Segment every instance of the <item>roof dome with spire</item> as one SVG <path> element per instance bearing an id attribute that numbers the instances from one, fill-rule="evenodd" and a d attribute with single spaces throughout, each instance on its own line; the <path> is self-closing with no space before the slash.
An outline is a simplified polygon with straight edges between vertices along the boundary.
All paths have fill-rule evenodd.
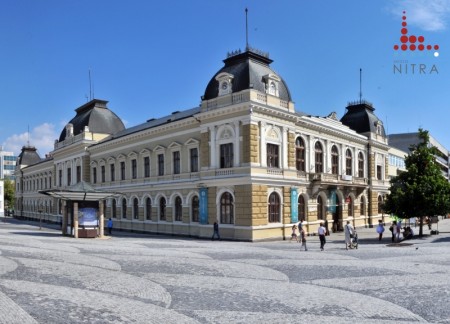
<path id="1" fill-rule="evenodd" d="M 273 61 L 269 58 L 267 53 L 247 47 L 245 52 L 235 51 L 237 52 L 228 53 L 228 57 L 223 62 L 226 64 L 212 77 L 207 86 L 203 98 L 205 100 L 213 99 L 219 96 L 220 75 L 228 75 L 230 82 L 230 92 L 234 93 L 249 89 L 254 89 L 266 94 L 270 86 L 268 80 L 272 79 L 277 80 L 277 94 L 280 99 L 287 101 L 291 101 L 291 96 L 288 88 L 285 82 L 275 71 L 271 69 L 270 65 Z"/>
<path id="2" fill-rule="evenodd" d="M 35 147 L 27 145 L 28 146 L 23 146 L 21 152 L 18 157 L 17 159 L 17 163 L 15 164 L 22 166 L 26 166 L 35 164 L 41 161 L 41 159 Z"/>
<path id="3" fill-rule="evenodd" d="M 372 104 L 364 100 L 360 100 L 360 101 L 348 104 L 346 113 L 344 115 L 341 119 L 342 123 L 355 131 L 361 134 L 370 133 L 374 133 L 386 137 L 385 130 L 382 121 L 375 115 L 374 111 L 375 109 Z"/>

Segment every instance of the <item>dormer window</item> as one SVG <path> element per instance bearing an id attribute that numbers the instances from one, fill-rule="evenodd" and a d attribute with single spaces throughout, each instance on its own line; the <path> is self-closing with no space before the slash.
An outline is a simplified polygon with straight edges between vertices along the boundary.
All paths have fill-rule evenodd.
<path id="1" fill-rule="evenodd" d="M 376 130 L 376 134 L 378 135 L 382 135 L 382 125 L 381 121 L 377 121 L 375 122 Z"/>
<path id="2" fill-rule="evenodd" d="M 265 87 L 266 89 L 266 93 L 267 93 L 274 96 L 279 96 L 279 82 L 281 82 L 281 80 L 277 75 L 273 74 L 268 74 L 263 77 L 263 81 L 264 81 L 266 85 Z"/>
<path id="3" fill-rule="evenodd" d="M 214 78 L 218 81 L 219 88 L 218 89 L 219 94 L 217 95 L 221 96 L 226 95 L 232 93 L 232 83 L 234 76 L 231 74 L 224 72 L 223 72 L 219 74 Z"/>

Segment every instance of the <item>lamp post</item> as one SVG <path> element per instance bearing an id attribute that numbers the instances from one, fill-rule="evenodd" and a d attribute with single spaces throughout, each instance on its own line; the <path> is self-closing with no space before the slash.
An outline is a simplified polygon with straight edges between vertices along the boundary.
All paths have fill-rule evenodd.
<path id="1" fill-rule="evenodd" d="M 38 211 L 40 216 L 39 221 L 39 228 L 41 231 L 42 225 L 42 211 L 41 207 Z"/>

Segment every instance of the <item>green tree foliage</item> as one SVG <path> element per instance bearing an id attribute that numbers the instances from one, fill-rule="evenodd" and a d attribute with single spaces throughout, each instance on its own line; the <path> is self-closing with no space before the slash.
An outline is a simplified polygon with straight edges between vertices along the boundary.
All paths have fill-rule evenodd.
<path id="1" fill-rule="evenodd" d="M 4 182 L 4 198 L 5 206 L 8 206 L 9 209 L 13 208 L 15 199 L 15 191 L 14 184 L 11 180 L 5 179 Z"/>
<path id="2" fill-rule="evenodd" d="M 390 194 L 388 195 L 384 205 L 384 210 L 401 218 L 405 218 L 418 217 L 420 221 L 420 230 L 419 235 L 422 236 L 423 232 L 423 220 L 425 216 L 445 215 L 450 213 L 450 184 L 442 174 L 441 170 L 435 159 L 437 152 L 436 148 L 430 145 L 428 132 L 419 128 L 419 136 L 420 140 L 419 144 L 410 146 L 411 153 L 405 158 L 406 171 L 391 179 Z"/>

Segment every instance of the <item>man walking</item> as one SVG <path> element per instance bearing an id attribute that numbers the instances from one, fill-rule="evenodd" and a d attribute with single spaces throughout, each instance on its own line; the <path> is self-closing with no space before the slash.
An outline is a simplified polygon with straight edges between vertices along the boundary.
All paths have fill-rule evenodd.
<path id="1" fill-rule="evenodd" d="M 324 227 L 322 221 L 318 229 L 318 233 L 320 241 L 320 248 L 322 252 L 324 250 L 324 246 L 326 243 L 325 234 L 326 236 L 326 228 Z"/>
<path id="2" fill-rule="evenodd" d="M 219 226 L 217 222 L 214 222 L 213 228 L 213 232 L 212 239 L 210 239 L 214 241 L 215 235 L 220 241 Z"/>
<path id="3" fill-rule="evenodd" d="M 109 218 L 107 224 L 108 234 L 111 235 L 112 233 L 113 222 L 111 218 Z"/>

